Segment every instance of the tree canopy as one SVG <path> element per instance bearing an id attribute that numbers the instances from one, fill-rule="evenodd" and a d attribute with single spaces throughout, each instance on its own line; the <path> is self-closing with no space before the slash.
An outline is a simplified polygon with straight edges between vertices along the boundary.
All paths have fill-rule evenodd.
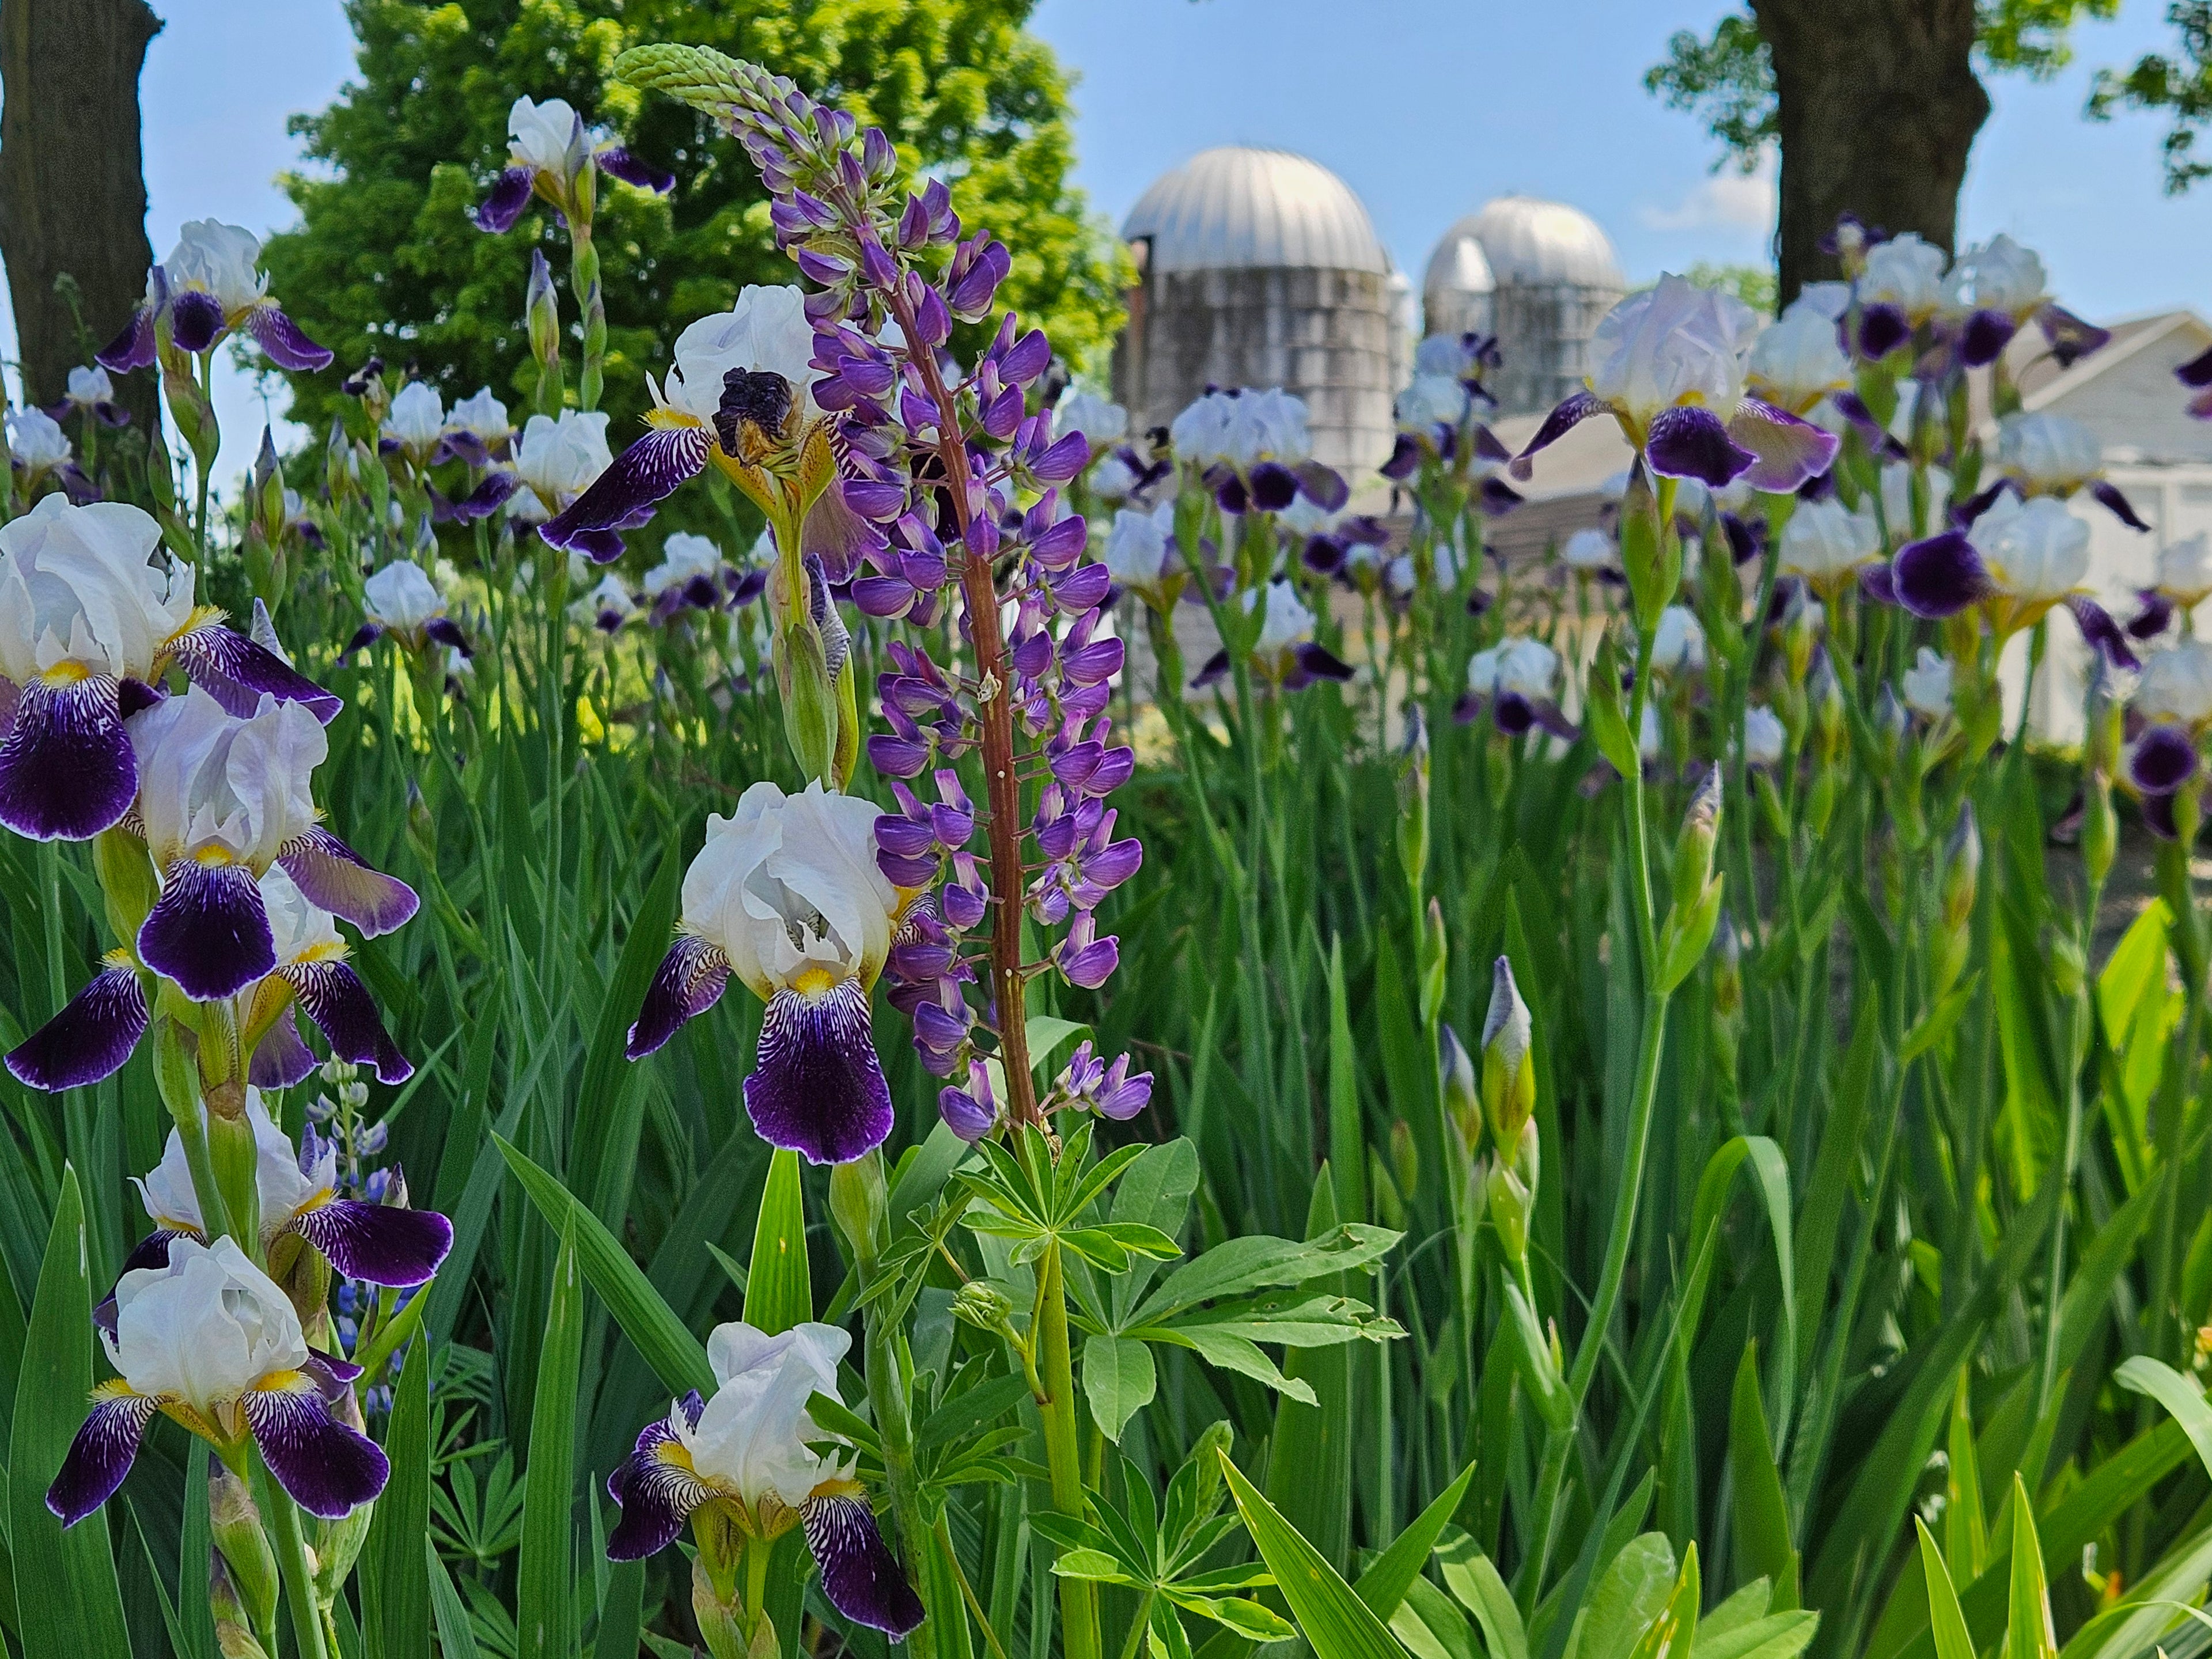
<path id="1" fill-rule="evenodd" d="M 644 375 L 660 373 L 676 332 L 695 318 L 728 307 L 742 283 L 794 281 L 792 264 L 775 248 L 764 190 L 735 142 L 676 100 L 645 98 L 611 79 L 612 62 L 629 46 L 665 40 L 708 46 L 772 66 L 892 136 L 906 164 L 945 178 L 965 224 L 994 230 L 1015 254 L 1000 301 L 1045 325 L 1072 361 L 1103 349 L 1118 326 L 1123 255 L 1069 181 L 1068 78 L 1048 48 L 1024 28 L 1033 0 L 346 0 L 359 46 L 358 77 L 329 108 L 292 122 L 315 169 L 285 179 L 302 223 L 270 240 L 265 263 L 290 314 L 350 368 L 374 353 L 433 382 L 450 401 L 488 383 L 514 404 L 535 382 L 521 311 L 532 248 L 541 247 L 565 278 L 564 239 L 541 203 L 507 235 L 481 233 L 468 215 L 507 156 L 507 110 L 515 96 L 561 97 L 678 180 L 665 199 L 603 179 L 595 220 L 609 327 L 605 398 L 618 447 L 647 403 Z M 292 376 L 295 417 L 319 428 L 341 406 L 336 374 Z M 578 321 L 564 283 L 563 323 Z"/>

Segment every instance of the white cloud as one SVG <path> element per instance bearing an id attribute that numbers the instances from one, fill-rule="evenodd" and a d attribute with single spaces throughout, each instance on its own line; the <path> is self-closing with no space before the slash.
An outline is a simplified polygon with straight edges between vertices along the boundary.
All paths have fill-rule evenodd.
<path id="1" fill-rule="evenodd" d="M 1662 231 L 1717 229 L 1769 231 L 1774 223 L 1777 210 L 1778 152 L 1771 147 L 1764 151 L 1752 173 L 1741 173 L 1732 163 L 1703 181 L 1672 206 L 1648 205 L 1639 210 L 1639 219 L 1649 228 Z"/>

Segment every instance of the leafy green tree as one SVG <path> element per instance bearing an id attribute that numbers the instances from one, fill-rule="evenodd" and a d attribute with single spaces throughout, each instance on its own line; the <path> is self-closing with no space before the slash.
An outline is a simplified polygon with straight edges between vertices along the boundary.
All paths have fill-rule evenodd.
<path id="1" fill-rule="evenodd" d="M 2212 166 L 2195 149 L 2199 131 L 2212 119 L 2212 0 L 2173 0 L 2166 15 L 2178 38 L 2179 55 L 2146 54 L 2127 70 L 2100 70 L 2087 111 L 2092 118 L 2104 120 L 2119 108 L 2164 111 L 2172 121 L 2162 145 L 2166 191 L 2177 195 L 2212 173 Z"/>
<path id="2" fill-rule="evenodd" d="M 1103 352 L 1119 323 L 1124 255 L 1069 182 L 1068 80 L 1048 48 L 1024 30 L 1032 0 L 346 0 L 359 45 L 359 76 L 329 108 L 293 122 L 318 170 L 286 179 L 302 224 L 270 241 L 265 261 L 290 315 L 351 368 L 374 353 L 434 383 L 449 401 L 488 383 L 519 410 L 536 380 L 521 314 L 532 249 L 540 247 L 565 277 L 566 243 L 541 203 L 505 236 L 479 232 L 468 215 L 507 156 L 507 112 L 517 94 L 562 98 L 678 180 L 666 199 L 602 178 L 594 224 L 608 317 L 605 407 L 617 448 L 631 436 L 677 332 L 695 318 L 728 306 L 743 283 L 796 281 L 793 266 L 774 246 L 765 191 L 737 143 L 675 100 L 646 99 L 611 78 L 612 62 L 629 46 L 665 40 L 705 45 L 769 64 L 890 134 L 907 163 L 945 177 L 966 226 L 992 228 L 1015 252 L 1001 301 L 1042 323 L 1073 361 Z M 291 376 L 296 417 L 319 429 L 345 408 L 335 374 Z M 563 324 L 579 320 L 564 284 Z"/>
<path id="3" fill-rule="evenodd" d="M 1972 144 L 1990 108 L 1979 74 L 1997 70 L 2046 80 L 2070 62 L 2069 31 L 2077 20 L 2113 17 L 2119 0 L 1747 0 L 1744 9 L 1723 17 L 1709 38 L 1685 30 L 1671 37 L 1666 59 L 1646 73 L 1645 85 L 1673 106 L 1696 113 L 1726 149 L 1725 161 L 1749 171 L 1766 145 L 1778 145 L 1781 156 L 1778 244 L 1781 297 L 1791 297 L 1803 283 L 1835 273 L 1819 241 L 1844 210 L 1895 232 L 1914 231 L 1948 249 L 1954 246 L 1958 200 Z"/>

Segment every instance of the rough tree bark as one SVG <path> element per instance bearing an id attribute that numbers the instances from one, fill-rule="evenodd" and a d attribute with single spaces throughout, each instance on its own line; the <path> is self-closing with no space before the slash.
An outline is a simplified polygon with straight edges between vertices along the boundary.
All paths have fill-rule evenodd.
<path id="1" fill-rule="evenodd" d="M 34 403 L 61 397 L 70 368 L 85 361 L 70 308 L 55 289 L 56 277 L 66 272 L 79 284 L 85 325 L 100 345 L 119 330 L 143 295 L 153 256 L 147 235 L 138 83 L 147 46 L 163 25 L 143 0 L 0 0 L 0 259 L 4 259 L 27 392 Z M 151 410 L 150 376 L 137 376 L 117 391 L 142 421 Z"/>
<path id="2" fill-rule="evenodd" d="M 1975 0 L 1749 0 L 1761 33 L 1771 49 L 1777 93 L 1781 154 L 1778 248 L 1781 297 L 1785 303 L 1805 283 L 1838 276 L 1837 264 L 1817 246 L 1844 210 L 1894 234 L 1912 231 L 1949 251 L 1954 246 L 1958 202 L 1972 144 L 1991 106 L 1971 62 L 1976 37 Z"/>

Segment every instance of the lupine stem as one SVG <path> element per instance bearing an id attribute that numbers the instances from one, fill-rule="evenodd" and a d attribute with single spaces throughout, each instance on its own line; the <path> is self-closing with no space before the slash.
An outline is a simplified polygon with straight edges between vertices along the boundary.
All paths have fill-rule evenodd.
<path id="1" fill-rule="evenodd" d="M 952 398 L 949 395 L 932 351 L 922 347 L 909 355 L 938 417 L 936 453 L 944 469 L 963 550 L 961 583 L 978 678 L 985 688 L 980 704 L 982 760 L 989 811 L 987 827 L 993 896 L 990 993 L 995 1003 L 1009 1117 L 1013 1125 L 1046 1126 L 1035 1091 L 1027 1045 L 1021 939 L 1022 907 L 1021 794 L 1016 764 L 1007 662 L 992 561 L 975 551 L 970 539 L 972 479 Z M 922 338 L 904 295 L 892 292 L 885 298 L 908 342 Z"/>
<path id="2" fill-rule="evenodd" d="M 255 1480 L 260 1508 L 265 1516 L 281 1572 L 300 1659 L 328 1659 L 323 1629 L 297 1509 L 289 1494 L 278 1486 L 258 1457 L 255 1461 Z"/>
<path id="3" fill-rule="evenodd" d="M 1085 1503 L 1062 1266 L 1057 1241 L 1049 1243 L 1037 1265 L 1041 1287 L 1032 1344 L 1041 1345 L 1042 1372 L 1049 1396 L 1042 1409 L 1054 1509 L 1078 1520 L 1085 1514 Z M 1097 1591 L 1091 1581 L 1068 1577 L 1059 1579 L 1064 1659 L 1102 1659 Z"/>

